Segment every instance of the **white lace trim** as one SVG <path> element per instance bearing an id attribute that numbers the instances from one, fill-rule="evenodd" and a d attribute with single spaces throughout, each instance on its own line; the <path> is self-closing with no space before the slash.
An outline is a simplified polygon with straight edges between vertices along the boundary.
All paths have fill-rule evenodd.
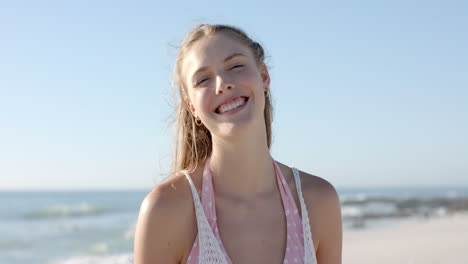
<path id="1" fill-rule="evenodd" d="M 305 202 L 303 197 L 300 179 L 299 173 L 297 169 L 293 167 L 292 168 L 295 180 L 297 190 L 301 208 L 304 239 L 304 248 L 305 252 L 304 261 L 305 264 L 316 264 L 317 262 L 315 253 L 315 249 L 313 243 L 308 213 Z"/>
<path id="2" fill-rule="evenodd" d="M 199 263 L 208 264 L 228 264 L 226 257 L 222 251 L 218 242 L 210 226 L 203 209 L 201 202 L 194 184 L 192 180 L 187 171 L 182 171 L 186 176 L 190 184 L 195 207 L 198 230 L 199 246 Z"/>

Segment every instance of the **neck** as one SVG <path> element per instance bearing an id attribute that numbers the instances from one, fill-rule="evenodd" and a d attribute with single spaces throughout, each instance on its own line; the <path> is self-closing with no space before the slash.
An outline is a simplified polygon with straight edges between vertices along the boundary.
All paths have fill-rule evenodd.
<path id="1" fill-rule="evenodd" d="M 273 164 L 273 160 L 268 149 L 265 130 L 258 129 L 259 133 L 247 133 L 247 136 L 237 140 L 224 140 L 220 138 L 213 138 L 213 150 L 210 159 L 210 168 L 213 179 L 213 186 L 217 193 L 231 198 L 244 200 L 250 199 L 270 193 L 277 189 L 276 184 L 275 169 Z"/>

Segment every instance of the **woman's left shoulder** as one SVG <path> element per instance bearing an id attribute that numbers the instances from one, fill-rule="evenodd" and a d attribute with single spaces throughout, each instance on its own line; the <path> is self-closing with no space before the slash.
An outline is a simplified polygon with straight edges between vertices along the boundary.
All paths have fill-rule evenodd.
<path id="1" fill-rule="evenodd" d="M 339 197 L 337 192 L 334 186 L 330 182 L 325 179 L 318 176 L 307 173 L 299 170 L 299 172 L 301 183 L 302 191 L 306 202 L 311 202 L 315 204 L 315 208 L 317 204 L 328 203 L 334 203 L 338 202 L 339 206 Z"/>
<path id="2" fill-rule="evenodd" d="M 300 171 L 301 184 L 304 200 L 307 207 L 311 229 L 316 250 L 317 259 L 319 263 L 325 262 L 328 263 L 341 263 L 342 237 L 342 224 L 340 200 L 337 192 L 334 186 L 327 180 L 317 176 L 309 174 L 305 172 Z"/>

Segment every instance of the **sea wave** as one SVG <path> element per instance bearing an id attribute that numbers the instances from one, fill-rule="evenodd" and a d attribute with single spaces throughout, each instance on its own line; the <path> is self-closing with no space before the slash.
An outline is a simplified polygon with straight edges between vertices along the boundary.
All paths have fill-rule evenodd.
<path id="1" fill-rule="evenodd" d="M 75 217 L 79 217 L 99 215 L 104 213 L 108 211 L 103 207 L 99 206 L 91 205 L 87 203 L 81 203 L 77 205 L 61 205 L 53 206 L 36 210 L 23 214 L 23 218 L 33 220 L 39 219 L 43 219 Z"/>
<path id="2" fill-rule="evenodd" d="M 358 198 L 349 198 L 342 200 L 341 205 L 342 216 L 345 223 L 350 223 L 350 227 L 357 227 L 362 228 L 368 220 L 381 220 L 400 219 L 410 217 L 421 217 L 426 218 L 453 214 L 462 211 L 468 211 L 468 198 L 455 197 L 450 197 L 415 198 L 405 198 L 373 197 L 367 197 L 366 199 Z"/>
<path id="3" fill-rule="evenodd" d="M 127 254 L 110 255 L 104 256 L 79 256 L 73 257 L 66 259 L 50 262 L 47 264 L 133 264 L 133 254 L 129 253 L 125 253 Z"/>
<path id="4" fill-rule="evenodd" d="M 125 231 L 123 234 L 123 238 L 126 240 L 133 240 L 134 238 L 136 226 L 136 223 L 134 224 L 126 230 Z"/>
<path id="5" fill-rule="evenodd" d="M 344 219 L 356 217 L 361 217 L 363 214 L 362 210 L 359 207 L 355 206 L 342 206 L 341 211 L 342 216 Z"/>

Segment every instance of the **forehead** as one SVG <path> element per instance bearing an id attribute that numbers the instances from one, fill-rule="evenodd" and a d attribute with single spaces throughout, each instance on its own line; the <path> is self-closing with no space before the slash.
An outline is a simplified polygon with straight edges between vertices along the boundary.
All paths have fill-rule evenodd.
<path id="1" fill-rule="evenodd" d="M 182 72 L 185 73 L 185 78 L 190 78 L 195 71 L 200 68 L 222 62 L 226 57 L 236 53 L 241 53 L 247 56 L 253 57 L 249 48 L 238 40 L 225 34 L 217 33 L 217 34 L 203 38 L 195 42 L 188 51 L 184 59 L 182 66 Z"/>

